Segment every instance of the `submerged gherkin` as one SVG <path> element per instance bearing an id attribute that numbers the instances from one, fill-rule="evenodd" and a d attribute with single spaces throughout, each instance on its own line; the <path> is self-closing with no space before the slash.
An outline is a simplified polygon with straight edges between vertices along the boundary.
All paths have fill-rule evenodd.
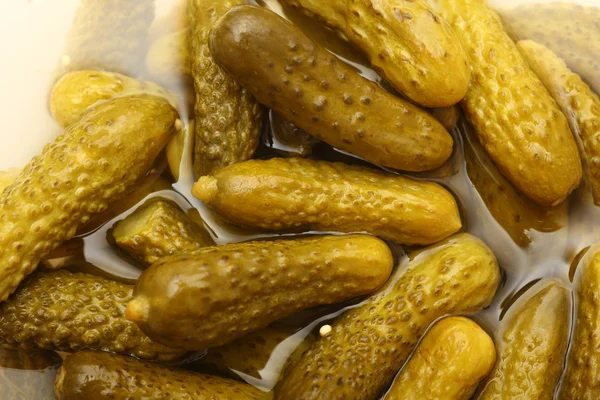
<path id="1" fill-rule="evenodd" d="M 0 346 L 24 349 L 40 348 L 71 352 L 86 349 L 92 349 L 131 354 L 144 359 L 170 361 L 181 357 L 185 352 L 179 349 L 174 349 L 155 343 L 144 334 L 136 325 L 125 318 L 125 309 L 132 296 L 133 287 L 128 285 L 92 275 L 59 270 L 52 272 L 38 272 L 28 278 L 8 300 L 0 304 Z"/>
<path id="2" fill-rule="evenodd" d="M 68 356 L 59 371 L 55 383 L 56 400 L 137 399 L 215 400 L 257 400 L 265 398 L 265 393 L 247 384 L 220 377 L 191 372 L 153 363 L 144 362 L 131 357 L 100 352 L 84 351 Z"/>

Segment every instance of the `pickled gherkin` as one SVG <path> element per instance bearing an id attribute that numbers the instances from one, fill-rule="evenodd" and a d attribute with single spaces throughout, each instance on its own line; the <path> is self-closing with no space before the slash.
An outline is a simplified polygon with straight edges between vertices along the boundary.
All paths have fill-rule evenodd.
<path id="1" fill-rule="evenodd" d="M 142 81 L 120 74 L 95 70 L 83 70 L 67 73 L 54 84 L 50 98 L 50 109 L 53 117 L 63 128 L 78 121 L 87 109 L 104 101 L 118 97 L 147 94 L 165 98 L 175 107 L 178 103 L 174 94 L 151 82 Z"/>
<path id="2" fill-rule="evenodd" d="M 134 322 L 153 339 L 161 343 L 192 350 L 218 346 L 265 327 L 279 319 L 318 305 L 332 304 L 372 292 L 384 284 L 390 275 L 393 265 L 392 253 L 385 243 L 374 237 L 363 235 L 321 236 L 294 240 L 260 241 L 205 248 L 189 253 L 162 259 L 143 272 L 136 285 L 134 296 L 127 308 L 127 317 Z"/>
<path id="3" fill-rule="evenodd" d="M 0 304 L 0 345 L 7 348 L 30 349 L 43 349 L 72 352 L 84 349 L 94 349 L 131 354 L 144 359 L 170 361 L 181 358 L 186 352 L 182 350 L 166 347 L 154 342 L 139 330 L 136 325 L 125 318 L 125 309 L 132 296 L 133 286 L 124 284 L 88 274 L 74 273 L 64 270 L 38 272 L 29 277 L 8 300 Z"/>
<path id="4" fill-rule="evenodd" d="M 467 400 L 471 398 L 481 380 L 485 378 L 493 368 L 496 358 L 496 352 L 493 341 L 482 328 L 472 321 L 463 317 L 448 317 L 436 323 L 425 335 L 412 357 L 396 378 L 390 389 L 382 399 L 387 400 L 418 400 L 422 399 L 435 400 L 451 399 L 456 400 Z"/>
<path id="5" fill-rule="evenodd" d="M 40 261 L 55 248 L 75 235 L 77 229 L 87 223 L 92 215 L 105 211 L 111 203 L 117 200 L 148 171 L 174 129 L 177 113 L 165 100 L 153 96 L 141 95 L 120 98 L 108 101 L 84 114 L 78 122 L 68 127 L 65 132 L 33 159 L 16 179 L 0 196 L 0 217 L 4 222 L 0 227 L 0 301 L 5 300 L 25 277 L 34 271 Z"/>
<path id="6" fill-rule="evenodd" d="M 473 76 L 467 93 L 461 104 L 467 119 L 473 127 L 479 141 L 507 179 L 528 198 L 542 206 L 554 206 L 562 203 L 573 190 L 578 187 L 582 176 L 582 168 L 577 146 L 565 117 L 538 77 L 533 73 L 504 29 L 498 14 L 487 5 L 485 0 L 429 0 L 430 4 L 436 4 L 441 14 L 457 33 L 462 45 L 470 58 Z"/>
<path id="7" fill-rule="evenodd" d="M 198 177 L 209 174 L 227 165 L 252 158 L 258 145 L 261 132 L 263 113 L 261 107 L 252 96 L 231 77 L 224 72 L 215 64 L 208 46 L 209 33 L 214 24 L 231 8 L 237 5 L 245 4 L 245 0 L 189 0 L 188 13 L 190 24 L 190 37 L 192 72 L 196 94 L 195 114 L 194 174 Z"/>
<path id="8" fill-rule="evenodd" d="M 343 0 L 283 0 L 283 4 L 288 4 L 324 22 L 365 53 L 375 69 L 402 93 L 415 102 L 427 107 L 447 107 L 457 103 L 465 96 L 470 80 L 470 72 L 468 59 L 455 34 L 446 21 L 429 8 L 423 0 L 389 0 L 385 1 L 355 0 L 350 2 Z"/>
<path id="9" fill-rule="evenodd" d="M 331 333 L 322 337 L 304 354 L 300 360 L 289 367 L 276 391 L 276 400 L 299 399 L 317 399 L 321 400 L 340 399 L 373 400 L 391 381 L 410 354 L 427 327 L 437 319 L 448 314 L 465 314 L 476 313 L 489 305 L 496 291 L 500 277 L 500 271 L 495 258 L 489 248 L 478 239 L 467 234 L 459 234 L 410 256 L 398 269 L 395 276 L 381 290 L 357 307 L 348 310 L 333 322 Z"/>
<path id="10" fill-rule="evenodd" d="M 504 318 L 500 329 L 501 335 L 497 343 L 498 359 L 495 367 L 479 398 L 483 400 L 517 400 L 553 400 L 561 373 L 570 331 L 571 306 L 570 291 L 559 280 L 547 278 L 534 285 L 525 296 L 513 304 Z"/>
<path id="11" fill-rule="evenodd" d="M 391 168 L 412 171 L 422 171 L 434 169 L 442 165 L 452 153 L 453 140 L 442 124 L 434 117 L 410 103 L 385 91 L 374 83 L 361 77 L 349 66 L 318 45 L 292 24 L 273 12 L 263 8 L 251 6 L 240 6 L 228 12 L 211 31 L 210 48 L 215 61 L 229 73 L 261 102 L 307 132 L 338 149 L 354 154 L 370 162 Z"/>
<path id="12" fill-rule="evenodd" d="M 54 388 L 56 400 L 81 400 L 120 399 L 165 399 L 188 400 L 265 400 L 265 393 L 247 384 L 215 376 L 195 373 L 157 364 L 141 361 L 131 357 L 111 354 L 102 352 L 82 351 L 69 356 L 59 370 Z"/>
<path id="13" fill-rule="evenodd" d="M 356 232 L 365 231 L 403 244 L 432 244 L 449 236 L 461 229 L 461 221 L 455 199 L 448 191 L 438 184 L 410 179 L 399 175 L 388 174 L 365 167 L 295 158 L 294 159 L 251 160 L 227 167 L 210 176 L 200 178 L 192 190 L 193 195 L 215 210 L 225 219 L 235 224 L 272 230 L 296 228 L 307 228 L 327 231 Z"/>
<path id="14" fill-rule="evenodd" d="M 139 68 L 143 63 L 148 47 L 148 35 L 150 26 L 154 17 L 155 7 L 155 0 L 82 0 L 76 11 L 70 32 L 67 37 L 64 55 L 62 61 L 64 69 L 68 71 L 86 69 L 103 69 L 133 75 L 139 72 Z"/>
<path id="15" fill-rule="evenodd" d="M 118 246 L 143 263 L 149 265 L 164 257 L 198 249 L 202 247 L 214 245 L 214 242 L 207 231 L 202 227 L 194 223 L 177 205 L 162 199 L 156 200 L 152 199 L 114 226 L 113 236 Z"/>
<path id="16" fill-rule="evenodd" d="M 569 117 L 572 133 L 578 137 L 581 145 L 581 154 L 585 162 L 587 182 L 591 187 L 595 204 L 600 206 L 600 98 L 583 81 L 580 76 L 570 70 L 563 61 L 554 53 L 543 45 L 528 40 L 518 42 L 518 47 L 533 70 L 538 76 L 555 99 L 565 115 Z"/>

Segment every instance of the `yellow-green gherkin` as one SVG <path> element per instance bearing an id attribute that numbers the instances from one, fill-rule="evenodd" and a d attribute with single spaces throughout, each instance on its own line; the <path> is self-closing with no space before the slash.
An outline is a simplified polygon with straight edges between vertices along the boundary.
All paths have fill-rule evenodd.
<path id="1" fill-rule="evenodd" d="M 561 282 L 554 279 L 546 279 L 531 288 L 524 298 L 514 303 L 502 322 L 497 344 L 498 358 L 496 365 L 479 398 L 483 400 L 552 400 L 561 374 L 570 330 L 571 304 L 571 293 Z"/>
<path id="2" fill-rule="evenodd" d="M 284 159 L 273 158 L 269 160 L 251 160 L 224 168 L 211 176 L 203 177 L 194 185 L 192 193 L 227 220 L 236 224 L 270 230 L 297 228 L 308 228 L 327 231 L 356 232 L 368 232 L 384 238 L 407 244 L 431 244 L 443 239 L 458 231 L 462 225 L 456 201 L 451 193 L 436 183 L 415 180 L 399 175 L 385 173 L 365 167 L 296 158 Z"/>
<path id="3" fill-rule="evenodd" d="M 554 100 L 539 79 L 531 70 L 514 43 L 505 31 L 498 15 L 482 0 L 429 0 L 433 4 L 437 4 L 442 15 L 456 32 L 471 62 L 472 78 L 467 94 L 461 104 L 469 121 L 473 127 L 479 140 L 502 173 L 527 197 L 542 206 L 552 206 L 560 204 L 580 183 L 582 171 L 577 145 L 570 131 L 567 120 Z"/>
<path id="4" fill-rule="evenodd" d="M 68 127 L 65 132 L 33 159 L 16 179 L 0 196 L 0 218 L 3 222 L 0 226 L 0 301 L 5 300 L 16 288 L 20 282 L 36 268 L 38 263 L 52 250 L 75 235 L 77 229 L 85 224 L 93 214 L 105 211 L 112 202 L 117 200 L 148 171 L 174 129 L 177 113 L 165 100 L 153 96 L 141 95 L 119 98 L 106 102 L 84 114 L 78 122 Z"/>
<path id="5" fill-rule="evenodd" d="M 214 245 L 214 242 L 206 230 L 192 221 L 177 205 L 165 200 L 159 199 L 150 201 L 139 208 L 114 226 L 113 236 L 117 245 L 144 264 L 149 265 L 164 257 L 198 249 L 207 246 Z"/>
<path id="6" fill-rule="evenodd" d="M 237 5 L 244 4 L 245 0 L 189 0 L 188 13 L 190 24 L 190 37 L 192 72 L 196 94 L 195 116 L 194 172 L 197 177 L 209 174 L 227 165 L 252 158 L 257 147 L 261 131 L 263 114 L 262 109 L 255 99 L 232 78 L 218 67 L 213 60 L 208 44 L 209 33 L 214 24 L 231 8 Z"/>
<path id="7" fill-rule="evenodd" d="M 109 398 L 116 399 L 158 399 L 189 400 L 262 400 L 266 394 L 247 384 L 215 376 L 195 373 L 163 365 L 141 361 L 131 357 L 101 352 L 84 351 L 69 355 L 59 370 L 54 387 L 56 400 L 100 400 Z"/>
<path id="8" fill-rule="evenodd" d="M 332 304 L 372 292 L 385 283 L 389 277 L 393 266 L 393 258 L 390 250 L 382 240 L 366 235 L 322 236 L 290 240 L 248 242 L 207 248 L 163 259 L 144 271 L 136 285 L 134 297 L 127 308 L 127 317 L 138 324 L 151 338 L 162 343 L 193 350 L 198 350 L 221 345 L 265 327 L 279 319 L 318 305 Z"/>
<path id="9" fill-rule="evenodd" d="M 459 234 L 410 256 L 406 263 L 400 266 L 396 276 L 377 293 L 359 306 L 348 310 L 332 324 L 332 332 L 319 339 L 303 356 L 300 360 L 289 367 L 276 391 L 276 399 L 329 400 L 353 399 L 358 400 L 372 400 L 390 383 L 429 325 L 437 319 L 448 314 L 465 314 L 476 313 L 489 305 L 496 291 L 500 277 L 500 270 L 493 254 L 488 247 L 478 239 L 467 234 Z"/>

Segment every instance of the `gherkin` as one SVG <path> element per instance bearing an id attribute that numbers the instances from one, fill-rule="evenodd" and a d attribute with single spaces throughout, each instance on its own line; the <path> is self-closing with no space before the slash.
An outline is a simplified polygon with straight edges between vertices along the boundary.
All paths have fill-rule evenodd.
<path id="1" fill-rule="evenodd" d="M 186 371 L 167 366 L 141 361 L 131 357 L 111 354 L 102 352 L 84 351 L 68 356 L 59 371 L 55 383 L 56 400 L 93 400 L 110 399 L 205 400 L 254 400 L 265 399 L 265 393 L 247 384 L 219 377 Z"/>
<path id="2" fill-rule="evenodd" d="M 77 123 L 71 125 L 26 166 L 22 173 L 0 195 L 0 218 L 3 222 L 0 226 L 0 301 L 5 300 L 25 277 L 35 270 L 42 259 L 63 242 L 73 237 L 78 229 L 87 223 L 93 215 L 103 212 L 113 203 L 121 199 L 150 169 L 175 127 L 177 113 L 164 99 L 149 95 L 139 95 L 113 99 L 87 111 Z"/>
<path id="3" fill-rule="evenodd" d="M 206 230 L 193 222 L 177 205 L 165 200 L 158 200 L 151 200 L 139 208 L 133 213 L 115 225 L 113 232 L 113 236 L 118 246 L 143 263 L 149 265 L 164 257 L 198 249 L 198 248 L 215 244 Z"/>
<path id="4" fill-rule="evenodd" d="M 154 340 L 167 345 L 196 350 L 222 345 L 265 327 L 279 319 L 318 305 L 333 304 L 372 292 L 385 283 L 389 277 L 393 266 L 393 256 L 387 245 L 378 238 L 365 235 L 349 235 L 343 236 L 328 235 L 290 240 L 258 241 L 207 247 L 189 253 L 163 258 L 144 271 L 136 284 L 134 296 L 127 307 L 126 315 Z"/>
<path id="5" fill-rule="evenodd" d="M 459 234 L 437 244 L 409 255 L 407 262 L 400 266 L 395 275 L 383 288 L 357 307 L 348 310 L 333 322 L 331 333 L 320 338 L 305 352 L 300 360 L 289 367 L 276 391 L 276 400 L 300 399 L 309 400 L 351 399 L 358 400 L 370 400 L 375 398 L 391 381 L 430 324 L 445 315 L 477 313 L 489 305 L 496 291 L 500 277 L 500 271 L 496 260 L 490 249 L 478 239 L 467 234 Z"/>
<path id="6" fill-rule="evenodd" d="M 192 65 L 192 72 L 196 94 L 195 113 L 195 121 L 194 172 L 196 176 L 203 176 L 227 165 L 248 159 L 252 157 L 258 145 L 261 132 L 263 113 L 261 107 L 251 95 L 215 64 L 208 46 L 209 33 L 213 25 L 231 8 L 237 5 L 244 4 L 245 0 L 190 0 L 188 10 L 191 32 L 190 40 Z"/>
<path id="7" fill-rule="evenodd" d="M 534 286 L 513 304 L 501 323 L 500 334 L 497 344 L 498 360 L 481 394 L 478 398 L 482 400 L 511 399 L 553 399 L 561 374 L 570 331 L 569 327 L 571 319 L 571 292 L 558 279 L 544 279 Z"/>
<path id="8" fill-rule="evenodd" d="M 128 285 L 92 275 L 59 270 L 51 272 L 38 272 L 29 277 L 8 300 L 0 304 L 0 345 L 11 348 L 30 349 L 38 348 L 72 352 L 84 349 L 93 349 L 132 354 L 140 358 L 169 361 L 179 358 L 186 352 L 181 350 L 169 348 L 153 342 L 132 323 L 125 318 L 125 309 L 132 296 L 133 287 Z"/>

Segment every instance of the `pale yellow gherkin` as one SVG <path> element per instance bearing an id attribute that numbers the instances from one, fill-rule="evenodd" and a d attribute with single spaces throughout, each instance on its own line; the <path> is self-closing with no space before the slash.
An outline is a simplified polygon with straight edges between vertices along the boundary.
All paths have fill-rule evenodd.
<path id="1" fill-rule="evenodd" d="M 190 40 L 192 63 L 192 72 L 196 94 L 195 116 L 194 172 L 197 177 L 209 174 L 229 164 L 250 159 L 253 155 L 258 145 L 261 132 L 263 114 L 262 108 L 251 95 L 215 64 L 208 46 L 208 39 L 211 28 L 228 10 L 237 5 L 245 4 L 245 0 L 189 0 L 188 11 L 190 26 Z"/>
<path id="2" fill-rule="evenodd" d="M 430 0 L 430 4 L 436 4 L 441 13 L 455 30 L 471 62 L 472 78 L 467 94 L 461 103 L 468 121 L 472 124 L 479 140 L 504 175 L 526 196 L 542 206 L 553 206 L 561 203 L 580 184 L 582 169 L 576 143 L 570 131 L 567 120 L 538 77 L 533 73 L 504 29 L 498 15 L 483 0 Z"/>
<path id="3" fill-rule="evenodd" d="M 495 367 L 479 398 L 481 400 L 552 400 L 561 374 L 570 332 L 571 308 L 571 292 L 557 279 L 545 279 L 534 286 L 520 299 L 512 305 L 501 324 L 500 333 L 497 344 L 498 359 Z"/>
<path id="4" fill-rule="evenodd" d="M 120 98 L 109 101 L 89 111 L 30 162 L 12 184 L 0 194 L 0 218 L 3 222 L 0 226 L 0 300 L 5 300 L 26 276 L 33 272 L 43 258 L 62 243 L 74 236 L 78 228 L 87 223 L 93 215 L 105 211 L 111 203 L 117 200 L 148 171 L 174 129 L 177 113 L 165 100 L 154 96 L 141 95 Z"/>
<path id="5" fill-rule="evenodd" d="M 462 317 L 447 317 L 438 322 L 427 332 L 409 361 L 396 378 L 383 400 L 443 400 L 447 399 L 460 400 L 467 400 L 471 398 L 481 380 L 485 378 L 493 368 L 496 358 L 496 352 L 493 341 L 487 333 L 472 320 Z"/>
<path id="6" fill-rule="evenodd" d="M 585 162 L 587 180 L 591 187 L 595 204 L 600 205 L 600 99 L 581 78 L 578 74 L 572 72 L 560 58 L 548 48 L 533 41 L 528 40 L 518 42 L 518 47 L 533 70 L 539 77 L 561 108 L 564 114 L 568 116 L 573 134 L 578 136 L 581 147 L 581 154 Z"/>
<path id="7" fill-rule="evenodd" d="M 478 239 L 467 234 L 459 234 L 437 244 L 410 255 L 404 264 L 400 266 L 395 276 L 378 292 L 359 306 L 348 310 L 332 323 L 333 332 L 320 338 L 303 356 L 300 360 L 289 367 L 276 391 L 276 400 L 300 399 L 305 400 L 339 400 L 343 399 L 372 400 L 388 385 L 410 354 L 427 327 L 437 319 L 448 314 L 465 314 L 476 313 L 489 305 L 496 291 L 500 277 L 500 270 L 493 254 L 488 247 Z"/>

